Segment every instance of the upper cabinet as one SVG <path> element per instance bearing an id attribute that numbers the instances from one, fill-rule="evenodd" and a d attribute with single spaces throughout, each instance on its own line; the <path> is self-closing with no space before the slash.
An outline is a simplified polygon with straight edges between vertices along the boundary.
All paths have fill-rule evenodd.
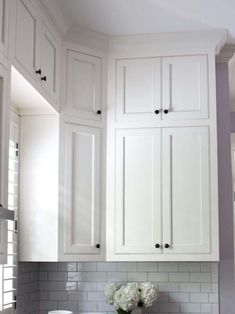
<path id="1" fill-rule="evenodd" d="M 0 0 L 0 51 L 5 55 L 9 54 L 8 53 L 9 35 L 9 21 L 10 5 L 10 1 L 8 0 Z"/>
<path id="2" fill-rule="evenodd" d="M 96 121 L 101 119 L 102 111 L 102 104 L 101 81 L 101 75 L 102 59 L 98 57 L 78 52 L 67 50 L 67 83 L 66 106 L 67 112 L 74 114 L 83 119 L 95 120 Z"/>
<path id="3" fill-rule="evenodd" d="M 55 34 L 49 29 L 40 14 L 40 12 L 30 0 L 19 0 L 15 2 L 13 18 L 13 22 L 14 28 L 12 36 L 13 64 L 40 93 L 42 93 L 45 98 L 57 108 L 58 106 L 59 88 L 60 47 L 59 40 Z"/>
<path id="4" fill-rule="evenodd" d="M 116 64 L 116 120 L 119 122 L 147 121 L 152 122 L 175 119 L 179 120 L 208 118 L 209 113 L 208 86 L 208 80 L 207 55 L 199 55 L 197 56 L 163 57 L 159 58 L 141 58 L 117 59 Z"/>

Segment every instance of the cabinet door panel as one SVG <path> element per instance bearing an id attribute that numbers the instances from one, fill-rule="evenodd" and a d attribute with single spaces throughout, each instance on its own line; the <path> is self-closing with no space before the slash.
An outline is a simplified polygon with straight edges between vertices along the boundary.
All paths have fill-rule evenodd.
<path id="1" fill-rule="evenodd" d="M 167 57 L 163 58 L 163 105 L 162 103 L 163 109 L 169 109 L 169 114 L 163 114 L 163 119 L 195 119 L 208 118 L 208 80 L 207 61 L 207 57 L 202 55 L 203 56 L 193 56 Z"/>
<path id="2" fill-rule="evenodd" d="M 150 120 L 150 121 L 158 119 L 160 115 L 157 115 L 153 112 L 157 109 L 160 109 L 161 103 L 161 85 L 160 81 L 161 69 L 161 65 L 160 58 L 143 58 L 139 59 L 131 59 L 117 60 L 116 71 L 116 89 L 117 87 L 116 96 L 116 117 L 118 121 L 143 121 Z"/>
<path id="3" fill-rule="evenodd" d="M 39 62 L 38 58 L 39 56 L 38 52 L 40 47 L 39 44 L 39 38 L 38 33 L 39 31 L 38 18 L 34 8 L 30 2 L 26 0 L 17 0 L 16 17 L 16 28 L 15 33 L 16 31 L 15 56 L 16 60 L 21 64 L 28 73 L 36 77 L 35 70 L 39 68 Z"/>
<path id="4" fill-rule="evenodd" d="M 100 115 L 97 115 L 97 110 L 101 110 L 101 60 L 100 58 L 76 52 L 70 51 L 68 53 L 68 67 L 67 90 L 67 110 L 71 113 L 76 113 L 78 117 L 83 118 L 94 120 L 100 120 Z"/>
<path id="5" fill-rule="evenodd" d="M 57 99 L 57 90 L 58 86 L 57 85 L 59 72 L 58 71 L 58 59 L 59 45 L 52 35 L 51 34 L 45 25 L 43 25 L 42 30 L 42 42 L 41 57 L 41 61 L 42 77 L 46 76 L 46 81 L 42 81 L 42 85 L 51 98 L 56 101 Z"/>
<path id="6" fill-rule="evenodd" d="M 176 128 L 164 129 L 163 134 L 163 153 L 162 158 L 163 166 L 162 170 L 163 190 L 163 243 L 169 244 L 170 248 L 164 249 L 164 254 L 183 254 L 210 253 L 211 246 L 210 239 L 211 230 L 210 229 L 210 207 L 209 156 L 209 131 L 207 127 Z"/>
<path id="7" fill-rule="evenodd" d="M 85 127 L 77 125 L 66 124 L 66 147 L 65 170 L 66 177 L 65 190 L 66 196 L 64 230 L 65 254 L 99 254 L 100 250 L 95 247 L 96 243 L 100 243 L 100 170 L 100 129 L 97 128 Z"/>
<path id="8" fill-rule="evenodd" d="M 161 253 L 161 248 L 155 248 L 155 243 L 161 243 L 161 194 L 160 175 L 161 171 L 160 164 L 160 130 L 154 129 L 133 129 L 131 130 L 118 130 L 116 134 L 116 185 L 115 223 L 116 253 L 134 253 L 147 254 L 151 253 L 156 254 Z"/>

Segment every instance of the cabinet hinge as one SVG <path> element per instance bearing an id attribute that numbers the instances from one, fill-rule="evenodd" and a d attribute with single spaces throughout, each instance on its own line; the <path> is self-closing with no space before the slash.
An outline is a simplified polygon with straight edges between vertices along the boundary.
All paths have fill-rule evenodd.
<path id="1" fill-rule="evenodd" d="M 16 149 L 15 154 L 16 152 L 16 157 L 18 157 L 19 153 L 19 143 L 17 141 L 16 145 Z"/>
<path id="2" fill-rule="evenodd" d="M 16 311 L 17 307 L 17 298 L 15 294 L 14 298 L 14 302 L 15 300 L 14 304 L 14 308 Z"/>
<path id="3" fill-rule="evenodd" d="M 18 222 L 16 219 L 14 222 L 14 232 L 17 233 L 18 231 Z"/>

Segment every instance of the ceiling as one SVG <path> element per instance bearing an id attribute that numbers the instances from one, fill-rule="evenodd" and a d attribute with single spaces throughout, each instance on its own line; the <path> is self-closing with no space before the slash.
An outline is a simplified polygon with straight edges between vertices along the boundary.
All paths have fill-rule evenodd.
<path id="1" fill-rule="evenodd" d="M 69 28 L 72 27 L 80 27 L 85 29 L 112 36 L 121 35 L 140 34 L 166 32 L 192 31 L 216 29 L 228 29 L 235 42 L 235 0 L 53 0 L 47 1 L 43 0 L 44 3 L 55 2 L 60 8 Z"/>

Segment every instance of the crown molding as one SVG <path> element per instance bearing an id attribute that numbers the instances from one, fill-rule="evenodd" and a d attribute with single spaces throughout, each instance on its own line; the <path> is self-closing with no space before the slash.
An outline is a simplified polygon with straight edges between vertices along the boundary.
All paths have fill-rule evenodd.
<path id="1" fill-rule="evenodd" d="M 235 44 L 226 44 L 221 50 L 219 54 L 216 57 L 216 62 L 221 63 L 225 63 L 229 61 L 233 56 L 235 52 Z"/>

